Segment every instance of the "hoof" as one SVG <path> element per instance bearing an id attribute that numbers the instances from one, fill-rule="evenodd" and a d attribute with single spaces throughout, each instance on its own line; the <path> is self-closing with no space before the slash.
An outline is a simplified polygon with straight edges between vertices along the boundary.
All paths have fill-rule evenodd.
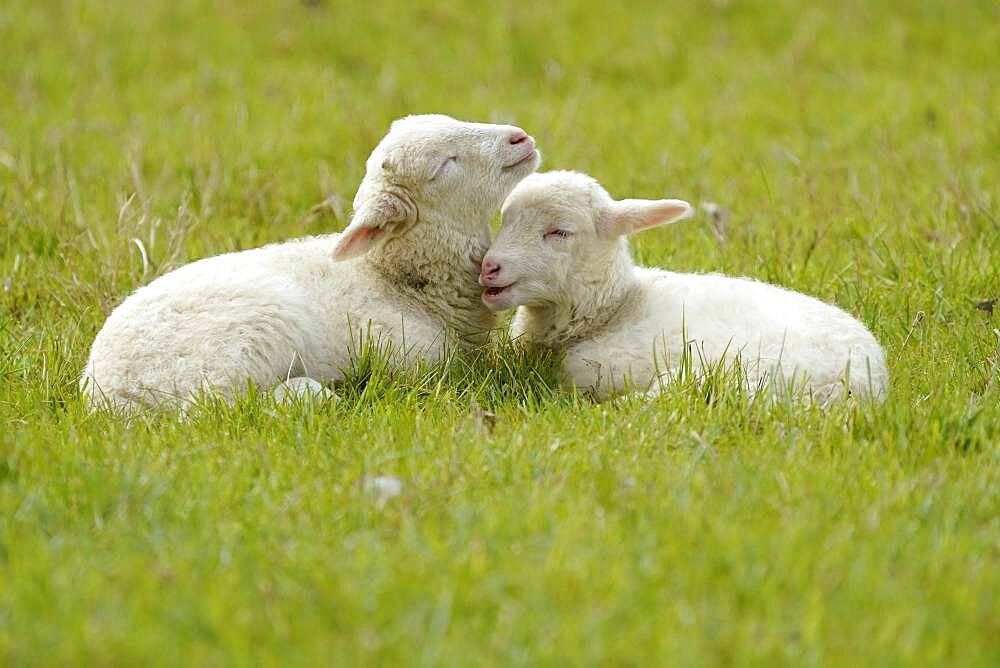
<path id="1" fill-rule="evenodd" d="M 277 403 L 288 403 L 296 401 L 315 400 L 322 401 L 337 400 L 337 394 L 314 379 L 307 377 L 295 377 L 280 383 L 273 391 L 273 395 Z"/>

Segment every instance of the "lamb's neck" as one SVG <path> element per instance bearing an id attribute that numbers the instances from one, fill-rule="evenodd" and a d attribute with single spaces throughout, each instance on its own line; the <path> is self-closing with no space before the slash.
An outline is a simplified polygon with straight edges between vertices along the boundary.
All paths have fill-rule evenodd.
<path id="1" fill-rule="evenodd" d="M 627 249 L 621 248 L 607 265 L 606 271 L 589 277 L 581 277 L 581 282 L 558 303 L 541 306 L 525 306 L 520 308 L 517 317 L 517 334 L 523 334 L 528 341 L 551 349 L 558 352 L 576 343 L 593 338 L 616 326 L 627 314 L 639 295 L 639 284 L 634 272 L 634 267 Z"/>
<path id="2" fill-rule="evenodd" d="M 472 346 L 484 343 L 490 330 L 496 326 L 496 316 L 482 304 L 477 280 L 481 262 L 488 248 L 490 236 L 489 219 L 474 221 L 458 221 L 425 219 L 368 254 L 365 259 L 366 265 L 379 279 L 386 291 L 396 296 L 403 306 L 411 306 L 429 314 L 455 333 L 461 343 Z"/>

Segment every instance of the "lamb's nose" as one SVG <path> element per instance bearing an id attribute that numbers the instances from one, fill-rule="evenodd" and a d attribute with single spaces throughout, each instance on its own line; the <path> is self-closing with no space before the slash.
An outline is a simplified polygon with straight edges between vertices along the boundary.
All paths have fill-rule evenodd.
<path id="1" fill-rule="evenodd" d="M 512 145 L 517 145 L 523 143 L 529 139 L 529 135 L 525 132 L 521 130 L 517 130 L 512 133 L 509 138 L 509 143 Z"/>
<path id="2" fill-rule="evenodd" d="M 491 259 L 487 259 L 483 261 L 480 277 L 480 283 L 492 278 L 495 278 L 501 269 L 501 265 L 497 262 Z"/>

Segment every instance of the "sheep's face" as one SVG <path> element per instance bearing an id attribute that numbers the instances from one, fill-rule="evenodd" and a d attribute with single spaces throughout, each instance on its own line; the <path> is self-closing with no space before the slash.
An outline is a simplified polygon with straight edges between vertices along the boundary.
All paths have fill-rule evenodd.
<path id="1" fill-rule="evenodd" d="M 483 260 L 479 282 L 483 287 L 482 300 L 487 307 L 498 311 L 521 305 L 542 306 L 564 303 L 607 278 L 625 235 L 655 226 L 679 221 L 690 217 L 693 211 L 688 203 L 680 200 L 614 200 L 592 177 L 572 172 L 549 172 L 528 177 L 517 186 L 502 207 L 502 229 Z"/>
<path id="2" fill-rule="evenodd" d="M 532 137 L 516 126 L 462 122 L 443 115 L 418 115 L 397 120 L 367 160 L 365 176 L 354 200 L 354 219 L 340 239 L 334 253 L 337 260 L 353 257 L 391 238 L 407 232 L 419 223 L 448 224 L 455 222 L 467 227 L 470 234 L 485 233 L 489 219 L 518 182 L 537 168 L 541 158 Z"/>

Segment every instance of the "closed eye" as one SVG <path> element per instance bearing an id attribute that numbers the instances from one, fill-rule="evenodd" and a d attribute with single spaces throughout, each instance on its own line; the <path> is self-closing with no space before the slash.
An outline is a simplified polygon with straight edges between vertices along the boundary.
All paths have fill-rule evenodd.
<path id="1" fill-rule="evenodd" d="M 573 234 L 569 230 L 561 229 L 554 229 L 546 232 L 543 236 L 545 240 L 556 238 L 567 238 Z"/>
<path id="2" fill-rule="evenodd" d="M 458 161 L 458 156 L 450 156 L 441 163 L 432 176 L 430 180 L 433 181 L 437 179 L 443 175 L 447 170 L 449 166 L 450 166 Z"/>

